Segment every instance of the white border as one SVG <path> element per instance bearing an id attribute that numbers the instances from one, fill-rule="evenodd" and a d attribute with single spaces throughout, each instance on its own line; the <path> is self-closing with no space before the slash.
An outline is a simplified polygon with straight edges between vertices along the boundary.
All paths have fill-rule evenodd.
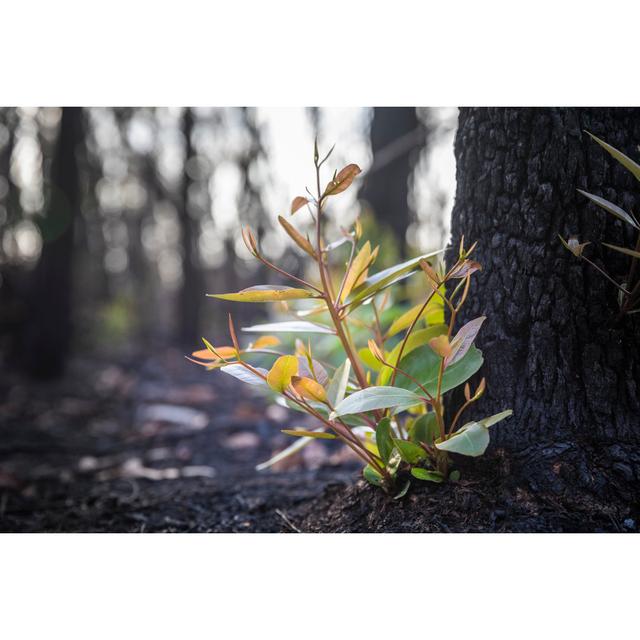
<path id="1" fill-rule="evenodd" d="M 92 2 L 21 0 L 2 7 L 0 105 L 254 105 L 262 106 L 499 105 L 631 105 L 637 103 L 637 23 L 630 4 L 621 0 L 569 2 L 543 0 L 522 4 L 509 0 L 458 0 L 450 2 L 323 0 L 319 2 L 264 0 L 154 2 L 123 0 Z"/>
<path id="2" fill-rule="evenodd" d="M 628 638 L 637 632 L 637 578 L 640 569 L 637 536 L 597 535 L 274 535 L 231 534 L 227 535 L 94 535 L 4 536 L 0 538 L 2 636 L 9 639 L 38 638 L 94 640 L 184 638 L 303 638 L 307 640 L 334 638 L 394 638 L 398 637 L 523 639 L 558 638 Z"/>
<path id="3" fill-rule="evenodd" d="M 0 99 L 1 105 L 345 105 L 637 105 L 637 21 L 628 2 L 538 0 L 535 4 L 492 0 L 430 3 L 404 0 L 355 2 L 328 0 L 312 3 L 247 0 L 232 2 L 85 2 L 20 0 L 2 8 Z M 2 636 L 8 638 L 211 638 L 394 638 L 400 636 L 451 638 L 629 637 L 637 626 L 635 604 L 638 569 L 637 536 L 40 536 L 0 536 Z"/>

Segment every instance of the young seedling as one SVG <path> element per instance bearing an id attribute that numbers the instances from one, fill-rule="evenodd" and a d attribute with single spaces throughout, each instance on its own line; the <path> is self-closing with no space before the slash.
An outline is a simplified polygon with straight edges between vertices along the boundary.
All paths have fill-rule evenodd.
<path id="1" fill-rule="evenodd" d="M 281 269 L 263 255 L 251 230 L 244 228 L 241 235 L 250 253 L 290 284 L 256 286 L 235 293 L 209 294 L 216 298 L 241 302 L 272 302 L 311 301 L 314 307 L 296 311 L 292 320 L 248 327 L 243 331 L 267 334 L 241 348 L 231 315 L 228 320 L 231 345 L 215 347 L 204 339 L 205 349 L 193 352 L 193 361 L 209 369 L 218 369 L 246 383 L 270 389 L 288 406 L 305 412 L 317 420 L 317 428 L 310 430 L 282 430 L 297 440 L 288 448 L 257 468 L 264 469 L 318 438 L 338 439 L 352 450 L 364 463 L 363 475 L 367 481 L 401 497 L 407 490 L 411 479 L 438 483 L 459 478 L 459 472 L 452 469 L 451 453 L 474 457 L 483 454 L 489 442 L 489 427 L 512 414 L 509 410 L 482 420 L 459 424 L 466 409 L 481 398 L 487 386 L 484 378 L 473 391 L 467 380 L 479 370 L 484 359 L 473 343 L 485 319 L 482 315 L 458 328 L 457 318 L 469 295 L 472 277 L 482 266 L 470 258 L 475 245 L 467 249 L 462 238 L 456 262 L 447 270 L 438 258 L 442 251 L 423 255 L 371 274 L 379 249 L 361 240 L 362 230 L 358 220 L 337 239 L 327 244 L 324 231 L 329 200 L 346 190 L 362 171 L 353 163 L 337 171 L 323 188 L 320 171 L 332 151 L 321 159 L 316 144 L 314 149 L 315 195 L 295 197 L 291 205 L 289 218 L 278 217 L 282 228 L 315 265 L 316 277 L 311 282 Z M 331 364 L 313 354 L 311 346 L 299 341 L 293 355 L 279 350 L 281 342 L 273 333 L 328 334 L 338 339 L 343 357 L 330 376 Z M 400 290 L 400 282 L 420 272 L 425 283 L 422 301 L 408 309 L 392 304 L 390 292 Z M 450 418 L 445 413 L 445 394 L 464 383 L 464 402 Z M 289 220 L 307 209 L 312 225 L 312 234 L 304 233 Z M 346 266 L 336 271 L 336 255 L 345 252 Z M 269 369 L 254 365 L 256 357 L 271 359 Z"/>
<path id="2" fill-rule="evenodd" d="M 607 248 L 629 256 L 631 260 L 626 280 L 620 283 L 607 272 L 592 261 L 584 253 L 585 249 L 591 242 L 580 243 L 576 237 L 572 236 L 566 240 L 559 236 L 562 243 L 573 255 L 589 264 L 605 277 L 618 291 L 619 317 L 640 312 L 640 274 L 638 270 L 638 261 L 640 257 L 640 223 L 632 212 L 628 212 L 617 205 L 599 196 L 577 189 L 579 193 L 601 208 L 620 220 L 634 228 L 637 235 L 634 249 L 605 243 L 601 243 Z M 612 146 L 587 131 L 585 132 L 638 180 L 640 180 L 640 165 Z"/>

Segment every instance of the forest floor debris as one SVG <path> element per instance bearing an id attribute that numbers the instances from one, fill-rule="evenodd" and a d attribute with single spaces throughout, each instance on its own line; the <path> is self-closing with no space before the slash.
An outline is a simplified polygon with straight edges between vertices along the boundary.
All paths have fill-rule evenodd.
<path id="1" fill-rule="evenodd" d="M 283 413 L 267 407 L 260 398 L 239 393 L 237 385 L 230 394 L 223 377 L 216 378 L 210 389 L 202 385 L 201 372 L 178 364 L 167 369 L 161 361 L 132 365 L 97 364 L 76 361 L 65 378 L 55 383 L 32 383 L 15 374 L 4 374 L 0 383 L 0 530 L 34 532 L 78 531 L 133 532 L 488 532 L 636 531 L 640 515 L 638 501 L 606 503 L 589 495 L 545 494 L 510 475 L 501 452 L 467 463 L 461 482 L 438 485 L 417 482 L 404 499 L 396 501 L 360 480 L 359 465 L 332 442 L 315 443 L 274 471 L 256 472 L 255 466 L 289 443 L 281 433 Z"/>

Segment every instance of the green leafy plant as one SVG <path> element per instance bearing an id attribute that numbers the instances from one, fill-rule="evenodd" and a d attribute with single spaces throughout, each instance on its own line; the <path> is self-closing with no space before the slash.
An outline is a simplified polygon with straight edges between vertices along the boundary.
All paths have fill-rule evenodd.
<path id="1" fill-rule="evenodd" d="M 209 294 L 216 298 L 241 302 L 278 302 L 292 312 L 293 319 L 248 327 L 244 331 L 265 334 L 242 348 L 229 315 L 230 346 L 215 347 L 204 339 L 205 348 L 194 352 L 192 360 L 209 369 L 218 369 L 248 384 L 270 389 L 290 408 L 306 412 L 317 420 L 317 429 L 286 429 L 282 431 L 298 440 L 258 468 L 265 468 L 298 450 L 313 439 L 339 439 L 362 459 L 364 479 L 400 496 L 407 492 L 411 479 L 434 482 L 459 479 L 459 472 L 452 468 L 451 453 L 475 457 L 484 453 L 489 442 L 489 427 L 512 414 L 509 410 L 485 419 L 461 424 L 462 413 L 482 396 L 486 387 L 484 378 L 473 392 L 467 380 L 479 370 L 483 362 L 482 354 L 473 344 L 485 318 L 477 318 L 456 329 L 457 319 L 470 291 L 472 277 L 482 266 L 469 258 L 474 248 L 465 249 L 463 238 L 456 262 L 447 270 L 438 258 L 442 251 L 423 255 L 371 274 L 379 250 L 362 241 L 362 229 L 358 220 L 337 239 L 326 243 L 324 235 L 328 202 L 350 186 L 361 170 L 353 163 L 335 173 L 323 189 L 321 185 L 321 169 L 331 153 L 320 159 L 316 143 L 314 154 L 316 193 L 294 198 L 288 218 L 277 218 L 294 243 L 312 259 L 316 275 L 314 283 L 278 268 L 263 255 L 251 230 L 243 229 L 243 240 L 252 255 L 292 285 L 258 285 L 235 293 Z M 315 355 L 309 342 L 296 341 L 295 353 L 287 353 L 274 333 L 331 335 L 339 344 L 342 357 L 335 367 Z M 391 303 L 393 291 L 400 291 L 400 281 L 418 273 L 426 281 L 421 302 L 409 308 Z M 450 419 L 445 415 L 444 395 L 464 384 L 464 401 Z M 301 217 L 306 208 L 312 236 L 292 224 L 291 215 Z M 337 270 L 339 252 L 344 253 L 345 267 Z M 267 358 L 268 368 L 258 366 L 257 360 Z M 291 300 L 306 307 L 290 310 Z"/>
<path id="2" fill-rule="evenodd" d="M 619 246 L 606 243 L 602 243 L 605 247 L 631 257 L 631 262 L 626 280 L 620 283 L 604 270 L 584 255 L 584 250 L 591 242 L 580 243 L 578 237 L 572 236 L 565 240 L 560 236 L 561 242 L 573 255 L 585 261 L 598 271 L 618 289 L 618 299 L 621 316 L 628 315 L 640 312 L 640 274 L 638 270 L 638 261 L 640 257 L 640 223 L 632 212 L 628 212 L 617 205 L 599 196 L 578 189 L 579 193 L 601 208 L 620 220 L 634 228 L 637 233 L 636 243 L 634 249 Z M 640 180 L 640 165 L 612 146 L 590 133 L 585 132 L 638 180 Z"/>

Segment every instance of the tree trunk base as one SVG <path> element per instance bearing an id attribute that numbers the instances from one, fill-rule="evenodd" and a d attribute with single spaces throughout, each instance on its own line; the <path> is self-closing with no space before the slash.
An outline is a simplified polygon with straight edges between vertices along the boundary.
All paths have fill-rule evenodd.
<path id="1" fill-rule="evenodd" d="M 525 450 L 513 456 L 513 466 L 521 478 L 528 483 L 533 491 L 551 492 L 555 495 L 563 495 L 569 493 L 588 493 L 599 499 L 620 502 L 637 503 L 640 499 L 640 447 L 620 444 L 614 444 L 596 449 L 588 446 L 568 442 L 564 443 L 551 443 L 547 446 L 537 447 Z"/>
<path id="2" fill-rule="evenodd" d="M 557 445 L 539 452 L 525 452 L 520 456 L 508 455 L 501 449 L 491 456 L 465 462 L 461 480 L 440 485 L 414 481 L 409 493 L 402 500 L 396 500 L 362 481 L 350 486 L 329 486 L 320 499 L 306 507 L 307 512 L 298 525 L 302 531 L 322 532 L 635 532 L 640 522 L 640 492 L 636 489 L 630 492 L 629 472 L 637 473 L 639 461 L 638 452 L 608 451 L 612 466 L 602 466 L 602 459 L 597 457 L 587 460 L 573 447 Z M 518 475 L 516 469 L 524 470 Z"/>

